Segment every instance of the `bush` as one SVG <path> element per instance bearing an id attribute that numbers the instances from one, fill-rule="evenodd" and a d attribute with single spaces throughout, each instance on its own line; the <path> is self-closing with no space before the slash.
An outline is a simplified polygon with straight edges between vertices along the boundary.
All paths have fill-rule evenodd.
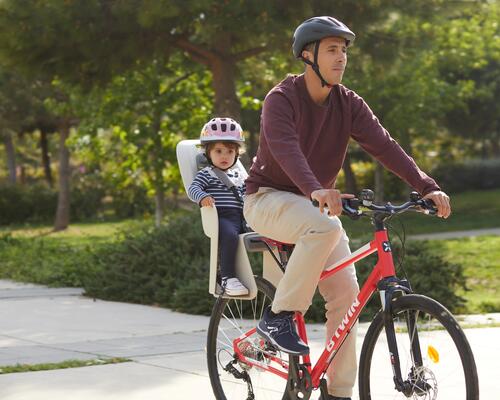
<path id="1" fill-rule="evenodd" d="M 195 212 L 188 215 L 173 217 L 165 226 L 154 228 L 141 225 L 122 233 L 112 242 L 78 245 L 65 243 L 50 237 L 16 239 L 7 234 L 0 237 L 0 277 L 55 286 L 83 286 L 88 295 L 104 299 L 162 306 L 186 313 L 209 315 L 215 299 L 208 293 L 209 255 L 209 239 L 203 235 L 199 213 Z M 427 242 L 407 242 L 404 266 L 415 292 L 431 296 L 453 311 L 462 310 L 463 299 L 456 295 L 459 288 L 465 287 L 462 267 L 445 261 L 438 254 Z M 306 316 L 308 321 L 324 322 L 324 302 L 318 293 Z M 357 272 L 361 286 L 376 261 L 377 256 L 373 255 L 357 263 Z M 379 296 L 374 296 L 363 313 L 363 319 L 373 316 L 380 306 Z M 262 268 L 261 255 L 251 252 L 250 258 L 254 273 L 261 274 Z M 401 254 L 401 247 L 393 243 L 395 261 Z M 483 304 L 484 311 L 497 309 L 498 304 Z M 400 270 L 397 276 L 404 277 Z"/>
<path id="2" fill-rule="evenodd" d="M 147 194 L 147 190 L 142 187 L 131 186 L 124 188 L 113 188 L 108 190 L 110 198 L 109 205 L 116 217 L 121 218 L 126 218 L 141 217 L 145 215 L 150 215 L 154 214 L 154 202 Z"/>
<path id="3" fill-rule="evenodd" d="M 373 161 L 359 161 L 351 163 L 351 166 L 355 176 L 358 189 L 361 190 L 365 188 L 374 189 L 375 183 L 375 165 Z M 409 190 L 407 185 L 397 176 L 387 170 L 384 170 L 383 180 L 384 186 L 384 190 L 383 197 L 386 199 L 406 199 L 408 196 Z M 337 178 L 336 187 L 343 192 L 345 192 L 345 177 L 344 172 L 342 169 Z M 357 195 L 360 193 L 355 193 L 353 194 Z"/>
<path id="4" fill-rule="evenodd" d="M 119 242 L 105 245 L 94 258 L 94 270 L 87 278 L 84 287 L 89 295 L 105 299 L 138 303 L 159 305 L 190 313 L 210 314 L 214 299 L 208 292 L 209 250 L 209 239 L 203 235 L 199 213 L 193 213 L 189 215 L 175 218 L 161 228 L 141 228 L 138 232 L 128 233 Z"/>
<path id="5" fill-rule="evenodd" d="M 99 174 L 92 172 L 82 173 L 80 169 L 75 169 L 71 178 L 70 199 L 70 213 L 72 221 L 81 221 L 95 218 L 103 214 L 103 200 L 105 196 L 105 188 Z"/>
<path id="6" fill-rule="evenodd" d="M 404 272 L 401 268 L 397 269 L 397 277 L 402 278 L 408 277 L 414 292 L 431 297 L 438 301 L 453 312 L 463 310 L 464 299 L 456 294 L 458 288 L 465 288 L 465 279 L 462 266 L 449 263 L 437 255 L 426 242 L 421 241 L 406 242 L 403 263 Z M 308 321 L 315 322 L 325 322 L 324 302 L 318 291 L 313 299 L 313 303 L 306 316 Z M 360 287 L 362 286 L 377 261 L 376 254 L 356 262 L 356 270 Z M 360 315 L 361 320 L 370 320 L 380 308 L 380 298 L 374 294 Z M 393 241 L 392 245 L 396 267 L 402 254 L 402 248 Z"/>
<path id="7" fill-rule="evenodd" d="M 472 160 L 461 163 L 445 164 L 435 168 L 432 175 L 444 190 L 448 192 L 457 193 L 472 190 L 483 190 L 498 189 L 500 186 L 500 159 L 491 159 L 487 160 Z"/>
<path id="8" fill-rule="evenodd" d="M 102 180 L 95 174 L 79 175 L 75 173 L 72 178 L 70 192 L 70 213 L 71 221 L 83 221 L 100 217 L 111 212 L 115 217 L 122 218 L 141 217 L 145 215 L 154 213 L 154 201 L 148 197 L 146 189 L 133 186 L 124 189 L 118 188 L 107 188 Z M 51 223 L 55 217 L 58 198 L 58 191 L 49 187 L 44 183 L 38 183 L 27 185 L 0 183 L 0 225 L 32 223 Z"/>
<path id="9" fill-rule="evenodd" d="M 43 184 L 37 184 L 28 186 L 7 184 L 0 184 L 0 225 L 6 225 L 15 223 L 34 222 L 41 222 L 50 220 L 55 213 L 57 201 L 57 193 Z"/>
<path id="10" fill-rule="evenodd" d="M 405 244 L 405 254 L 403 260 L 403 268 L 397 268 L 397 274 L 399 278 L 408 278 L 415 293 L 422 294 L 433 298 L 438 301 L 446 307 L 452 312 L 454 312 L 462 308 L 465 300 L 456 294 L 459 288 L 465 288 L 465 278 L 462 265 L 453 264 L 445 260 L 436 253 L 426 241 L 410 241 Z M 357 263 L 358 278 L 360 282 L 364 281 L 371 271 L 370 266 L 374 265 L 374 259 L 370 262 L 366 259 Z M 380 307 L 380 298 L 373 297 L 370 301 L 363 313 L 363 317 L 367 317 L 374 314 Z M 402 254 L 401 246 L 396 242 L 392 243 L 396 267 Z"/>
<path id="11" fill-rule="evenodd" d="M 209 241 L 203 234 L 199 215 L 197 212 L 190 215 L 176 218 L 165 226 L 157 229 L 151 228 L 125 235 L 121 242 L 107 245 L 96 254 L 94 262 L 95 269 L 86 282 L 85 287 L 88 294 L 97 297 L 106 299 L 164 306 L 183 312 L 206 315 L 210 314 L 214 299 L 208 292 L 209 256 Z M 416 292 L 430 296 L 441 302 L 452 311 L 463 305 L 463 300 L 455 294 L 457 288 L 464 286 L 465 279 L 461 267 L 447 262 L 433 252 L 426 242 L 408 242 L 406 246 L 405 269 Z M 324 305 L 321 297 L 316 294 L 312 305 L 306 316 L 308 321 L 324 321 Z M 376 260 L 374 255 L 357 263 L 357 270 L 360 283 L 364 282 Z M 379 307 L 380 302 L 378 298 L 374 298 L 362 315 L 365 319 L 373 315 Z M 251 253 L 251 261 L 255 272 L 261 271 L 261 257 Z M 395 244 L 396 260 L 402 250 Z"/>
<path id="12" fill-rule="evenodd" d="M 30 185 L 18 185 L 4 184 L 0 185 L 0 224 L 5 225 L 13 224 L 50 222 L 54 219 L 57 206 L 58 192 L 42 183 L 38 183 Z M 95 217 L 99 214 L 103 192 L 97 188 L 88 188 L 77 186 L 71 188 L 70 200 L 71 218 L 73 221 L 77 221 Z"/>
<path id="13" fill-rule="evenodd" d="M 0 237 L 0 252 L 2 256 L 0 260 L 0 277 L 19 281 L 43 284 L 55 287 L 81 287 L 86 275 L 92 266 L 93 252 L 96 247 L 86 246 L 77 246 L 66 244 L 50 238 L 29 238 L 17 239 L 7 234 Z"/>

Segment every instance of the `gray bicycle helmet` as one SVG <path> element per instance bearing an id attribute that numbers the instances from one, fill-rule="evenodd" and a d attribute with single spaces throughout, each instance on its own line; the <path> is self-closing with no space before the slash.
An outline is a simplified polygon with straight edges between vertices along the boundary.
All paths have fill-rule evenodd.
<path id="1" fill-rule="evenodd" d="M 323 78 L 320 73 L 317 61 L 319 42 L 324 38 L 333 36 L 345 38 L 347 47 L 355 38 L 355 34 L 342 22 L 330 16 L 321 16 L 308 19 L 298 26 L 293 35 L 293 43 L 292 47 L 294 56 L 301 59 L 306 63 L 310 65 L 319 77 L 323 86 L 332 87 Z M 302 52 L 305 46 L 310 43 L 315 43 L 314 59 L 314 63 L 302 57 Z"/>

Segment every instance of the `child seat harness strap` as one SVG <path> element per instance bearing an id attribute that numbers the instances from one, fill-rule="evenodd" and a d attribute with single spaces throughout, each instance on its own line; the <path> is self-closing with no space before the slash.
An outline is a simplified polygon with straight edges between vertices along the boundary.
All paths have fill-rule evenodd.
<path id="1" fill-rule="evenodd" d="M 219 168 L 213 167 L 211 170 L 224 185 L 235 195 L 236 199 L 243 203 L 243 201 L 242 197 L 238 191 L 235 184 L 231 180 L 224 171 L 220 170 Z"/>

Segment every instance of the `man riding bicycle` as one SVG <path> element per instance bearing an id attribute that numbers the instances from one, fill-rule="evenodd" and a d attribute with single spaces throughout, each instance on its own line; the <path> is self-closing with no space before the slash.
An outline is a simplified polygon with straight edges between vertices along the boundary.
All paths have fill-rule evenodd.
<path id="1" fill-rule="evenodd" d="M 307 354 L 310 348 L 300 340 L 294 326 L 293 315 L 296 311 L 305 313 L 309 307 L 323 269 L 349 254 L 348 238 L 338 217 L 342 209 L 341 199 L 355 196 L 341 193 L 334 186 L 346 153 L 349 139 L 354 138 L 361 147 L 420 193 L 437 204 L 438 216 L 447 218 L 451 212 L 449 198 L 430 177 L 425 174 L 384 129 L 364 100 L 353 91 L 340 84 L 347 61 L 346 49 L 356 36 L 345 24 L 334 18 L 325 16 L 308 19 L 296 29 L 293 39 L 293 54 L 306 64 L 304 74 L 288 77 L 273 88 L 266 97 L 262 111 L 260 141 L 255 161 L 250 170 L 244 207 L 244 215 L 249 225 L 257 232 L 278 241 L 296 244 L 282 279 L 278 285 L 272 307 L 266 311 L 257 331 L 281 351 L 296 355 Z M 319 283 L 319 289 L 326 302 L 327 338 L 332 336 L 346 309 L 351 305 L 359 291 L 355 270 L 353 265 Z M 356 332 L 351 333 L 328 369 L 328 391 L 332 399 L 350 399 L 357 369 L 355 346 Z M 312 205 L 311 200 L 317 200 L 320 206 L 319 210 Z M 322 211 L 328 206 L 330 217 Z"/>

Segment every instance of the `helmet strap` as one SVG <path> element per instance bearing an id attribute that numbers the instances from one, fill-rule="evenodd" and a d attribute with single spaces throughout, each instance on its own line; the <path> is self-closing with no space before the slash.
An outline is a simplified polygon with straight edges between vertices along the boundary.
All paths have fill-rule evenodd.
<path id="1" fill-rule="evenodd" d="M 313 70 L 319 78 L 321 83 L 321 86 L 324 87 L 332 88 L 334 86 L 330 84 L 322 77 L 322 76 L 320 72 L 318 61 L 318 56 L 320 41 L 322 40 L 319 40 L 315 42 L 314 55 L 314 62 L 312 62 L 304 57 L 302 55 L 301 58 L 306 64 L 310 65 Z"/>

